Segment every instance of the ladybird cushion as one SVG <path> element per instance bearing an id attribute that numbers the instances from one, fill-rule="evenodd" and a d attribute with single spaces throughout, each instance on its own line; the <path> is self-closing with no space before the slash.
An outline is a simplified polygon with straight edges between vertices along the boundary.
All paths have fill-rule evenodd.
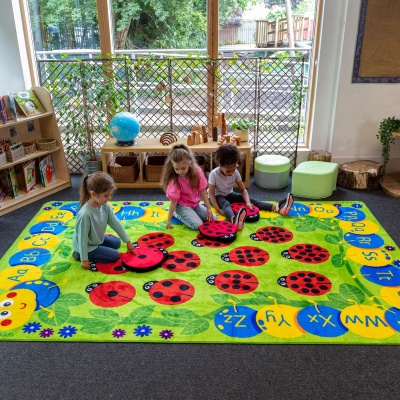
<path id="1" fill-rule="evenodd" d="M 207 221 L 202 224 L 199 228 L 200 233 L 205 237 L 211 239 L 218 241 L 225 242 L 233 242 L 236 238 L 237 227 L 232 223 L 228 221 L 220 221 Z"/>
<path id="2" fill-rule="evenodd" d="M 145 272 L 156 268 L 161 266 L 162 262 L 166 259 L 168 255 L 167 251 L 162 249 L 152 248 L 136 248 L 135 250 L 136 254 L 128 253 L 124 253 L 120 255 L 121 260 L 124 267 L 132 271 L 139 272 Z"/>
<path id="3" fill-rule="evenodd" d="M 246 215 L 245 222 L 256 222 L 259 220 L 260 216 L 259 212 L 259 208 L 255 206 L 253 206 L 253 210 L 250 210 L 250 208 L 246 207 L 245 203 L 232 203 L 231 205 L 232 209 L 235 214 L 242 208 L 246 208 Z"/>

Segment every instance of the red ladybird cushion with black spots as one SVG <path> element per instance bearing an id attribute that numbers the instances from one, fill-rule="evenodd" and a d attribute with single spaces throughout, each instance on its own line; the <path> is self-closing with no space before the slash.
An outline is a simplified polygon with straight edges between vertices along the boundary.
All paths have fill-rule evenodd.
<path id="1" fill-rule="evenodd" d="M 127 252 L 120 255 L 121 260 L 124 267 L 130 270 L 138 272 L 143 272 L 151 270 L 161 266 L 162 262 L 168 257 L 168 252 L 163 249 L 151 248 L 136 248 L 135 250 L 136 254 L 131 253 Z"/>
<path id="2" fill-rule="evenodd" d="M 237 227 L 232 223 L 228 221 L 205 221 L 199 228 L 200 233 L 205 237 L 215 240 L 224 242 L 231 241 L 235 240 L 236 238 Z"/>
<path id="3" fill-rule="evenodd" d="M 231 203 L 231 205 L 232 209 L 235 214 L 242 208 L 246 208 L 246 215 L 245 222 L 256 222 L 259 220 L 260 216 L 259 212 L 259 208 L 255 206 L 253 206 L 253 210 L 252 210 L 245 205 L 245 203 Z"/>

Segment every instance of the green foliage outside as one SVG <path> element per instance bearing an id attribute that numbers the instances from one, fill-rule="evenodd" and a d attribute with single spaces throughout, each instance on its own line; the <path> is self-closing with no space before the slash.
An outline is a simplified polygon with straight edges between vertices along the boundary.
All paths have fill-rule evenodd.
<path id="1" fill-rule="evenodd" d="M 115 29 L 115 49 L 154 48 L 206 48 L 206 0 L 136 0 L 132 2 L 121 0 L 112 0 L 112 16 Z M 31 23 L 34 34 L 36 50 L 74 49 L 99 48 L 97 5 L 96 0 L 77 1 L 73 0 L 29 0 Z M 219 0 L 219 25 L 230 24 L 240 24 L 242 12 L 254 4 L 257 0 Z"/>

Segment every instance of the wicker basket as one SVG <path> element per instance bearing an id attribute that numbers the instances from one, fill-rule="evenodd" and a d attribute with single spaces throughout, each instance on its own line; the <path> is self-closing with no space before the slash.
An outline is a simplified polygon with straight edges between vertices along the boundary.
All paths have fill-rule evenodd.
<path id="1" fill-rule="evenodd" d="M 25 155 L 31 154 L 35 152 L 36 150 L 36 148 L 35 143 L 29 142 L 23 142 L 22 144 L 23 146 Z"/>
<path id="2" fill-rule="evenodd" d="M 21 158 L 25 156 L 23 145 L 22 147 L 22 143 L 17 143 L 15 144 L 10 146 L 9 150 L 6 151 L 6 157 L 8 162 L 14 162 Z"/>
<path id="3" fill-rule="evenodd" d="M 113 178 L 116 183 L 134 183 L 138 176 L 139 171 L 138 164 L 138 160 L 136 156 L 119 156 L 112 158 L 108 166 L 109 173 Z"/>
<path id="4" fill-rule="evenodd" d="M 205 171 L 205 157 L 200 155 L 196 155 L 195 158 L 198 165 L 202 170 L 204 173 Z"/>
<path id="5" fill-rule="evenodd" d="M 36 146 L 39 151 L 48 151 L 52 150 L 56 148 L 56 140 L 54 139 L 44 138 L 36 141 Z"/>
<path id="6" fill-rule="evenodd" d="M 163 167 L 167 156 L 147 156 L 145 159 L 144 163 L 144 167 L 145 177 L 147 181 L 152 182 L 157 182 L 161 181 L 161 176 Z"/>

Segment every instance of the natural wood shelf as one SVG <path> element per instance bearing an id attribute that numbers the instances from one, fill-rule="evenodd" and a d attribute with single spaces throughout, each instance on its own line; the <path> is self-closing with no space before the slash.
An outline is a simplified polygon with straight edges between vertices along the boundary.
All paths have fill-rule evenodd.
<path id="1" fill-rule="evenodd" d="M 380 184 L 383 191 L 388 194 L 394 197 L 399 198 L 400 198 L 400 173 L 393 173 L 391 174 L 385 174 Z M 400 133 L 398 132 L 392 132 L 392 137 L 395 139 L 400 139 Z"/>
<path id="2" fill-rule="evenodd" d="M 0 170 L 10 168 L 15 165 L 23 163 L 30 160 L 35 159 L 39 157 L 44 156 L 50 153 L 53 153 L 57 151 L 60 151 L 61 147 L 57 147 L 49 151 L 41 151 L 37 150 L 33 153 L 26 155 L 23 157 L 13 162 L 8 162 L 0 167 Z"/>
<path id="3" fill-rule="evenodd" d="M 15 161 L 6 163 L 0 167 L 0 171 L 7 171 L 11 169 L 15 166 L 16 176 L 19 188 L 17 196 L 13 198 L 8 195 L 0 204 L 0 216 L 15 210 L 63 189 L 71 186 L 70 177 L 63 148 L 61 146 L 61 139 L 53 108 L 50 94 L 45 88 L 39 87 L 33 87 L 32 89 L 47 112 L 27 117 L 20 117 L 16 120 L 10 121 L 5 124 L 0 125 L 0 139 L 12 139 L 13 142 L 30 142 L 35 143 L 37 140 L 46 138 L 51 139 L 55 139 L 57 146 L 51 150 L 41 151 L 37 150 L 30 154 L 26 155 Z M 42 186 L 38 165 L 38 161 L 48 154 L 52 154 L 53 163 L 55 168 L 56 180 L 47 186 Z M 36 185 L 28 193 L 25 189 L 25 181 L 20 167 L 26 162 L 32 160 L 38 160 L 35 164 Z M 15 127 L 16 136 L 10 138 L 10 127 Z M 27 122 L 30 121 L 29 128 Z"/>
<path id="4" fill-rule="evenodd" d="M 111 138 L 106 141 L 101 150 L 102 156 L 102 166 L 104 172 L 108 172 L 108 166 L 109 162 L 112 158 L 114 153 L 135 153 L 139 154 L 139 175 L 135 183 L 116 183 L 117 188 L 160 188 L 160 182 L 148 182 L 145 178 L 143 168 L 144 161 L 147 153 L 158 153 L 163 152 L 168 153 L 171 149 L 173 145 L 180 144 L 186 144 L 186 138 L 179 138 L 178 141 L 166 146 L 162 145 L 159 138 L 136 138 L 137 145 L 133 146 L 116 146 L 116 138 Z M 213 158 L 212 153 L 215 152 L 218 147 L 217 142 L 209 141 L 209 142 L 191 146 L 190 147 L 193 153 L 210 153 L 210 166 L 213 170 Z M 246 153 L 246 163 L 245 174 L 243 182 L 247 188 L 250 184 L 250 172 L 251 148 L 249 142 L 242 142 L 238 147 L 239 151 Z"/>
<path id="5" fill-rule="evenodd" d="M 57 179 L 49 185 L 44 188 L 41 184 L 37 184 L 33 187 L 38 189 L 27 192 L 24 190 L 20 189 L 18 197 L 14 198 L 7 196 L 1 204 L 0 202 L 0 216 L 4 215 L 21 207 L 29 204 L 39 199 L 52 194 L 66 188 L 70 187 L 71 185 L 70 181 L 66 181 Z"/>

